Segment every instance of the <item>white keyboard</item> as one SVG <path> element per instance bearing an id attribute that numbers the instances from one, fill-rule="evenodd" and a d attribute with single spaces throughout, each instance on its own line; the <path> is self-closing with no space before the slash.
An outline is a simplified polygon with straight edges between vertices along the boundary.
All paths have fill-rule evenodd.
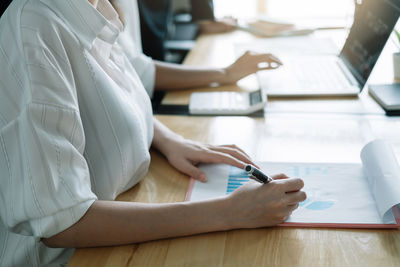
<path id="1" fill-rule="evenodd" d="M 192 93 L 190 98 L 189 111 L 190 114 L 207 115 L 245 115 L 250 114 L 261 109 L 265 106 L 266 102 L 266 96 L 262 96 L 261 91 L 256 91 L 254 92 L 200 92 Z"/>
<path id="2" fill-rule="evenodd" d="M 311 59 L 309 58 L 302 60 L 297 58 L 296 60 L 286 60 L 283 66 L 274 71 L 262 71 L 257 73 L 260 87 L 264 89 L 268 95 L 284 95 L 287 93 L 288 95 L 305 94 L 313 94 L 317 95 L 332 94 L 356 94 L 359 92 L 359 88 L 357 88 L 355 80 L 352 83 L 339 65 L 338 60 L 329 60 L 318 58 Z"/>
<path id="3" fill-rule="evenodd" d="M 288 64 L 288 71 L 292 77 L 302 84 L 309 90 L 321 90 L 321 88 L 332 88 L 332 90 L 339 88 L 349 87 L 349 82 L 345 75 L 335 61 L 329 61 L 314 60 L 308 61 L 306 65 L 299 66 L 299 64 Z"/>

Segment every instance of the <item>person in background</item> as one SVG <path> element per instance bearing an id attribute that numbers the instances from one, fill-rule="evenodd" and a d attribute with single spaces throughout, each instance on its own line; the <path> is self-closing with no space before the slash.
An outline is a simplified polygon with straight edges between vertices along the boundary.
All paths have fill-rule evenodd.
<path id="1" fill-rule="evenodd" d="M 123 202 L 114 200 L 118 195 L 136 185 L 148 171 L 150 160 L 149 147 L 158 150 L 174 168 L 200 181 L 206 181 L 206 175 L 196 166 L 200 163 L 226 163 L 240 168 L 254 163 L 244 151 L 234 145 L 210 145 L 189 140 L 173 132 L 152 116 L 150 96 L 154 87 L 199 85 L 211 82 L 234 82 L 249 71 L 234 68 L 214 70 L 184 70 L 167 66 L 155 67 L 153 61 L 142 54 L 136 46 L 138 20 L 135 0 L 14 0 L 0 20 L 0 258 L 0 266 L 64 266 L 75 248 L 119 245 L 231 229 L 273 226 L 287 219 L 305 197 L 302 179 L 288 178 L 284 174 L 274 175 L 275 181 L 265 185 L 254 182 L 247 183 L 228 196 L 199 202 L 155 203 Z M 280 63 L 269 55 L 247 55 L 253 64 L 257 62 Z"/>
<path id="2" fill-rule="evenodd" d="M 166 53 L 164 43 L 168 37 L 169 29 L 172 23 L 172 0 L 160 0 L 156 1 L 152 0 L 138 0 L 141 30 L 141 39 L 144 53 L 156 60 L 165 61 L 165 55 Z M 190 6 L 189 13 L 191 17 L 191 21 L 197 24 L 201 33 L 219 33 L 231 31 L 236 29 L 236 21 L 231 18 L 216 19 L 214 16 L 213 0 L 186 0 Z"/>

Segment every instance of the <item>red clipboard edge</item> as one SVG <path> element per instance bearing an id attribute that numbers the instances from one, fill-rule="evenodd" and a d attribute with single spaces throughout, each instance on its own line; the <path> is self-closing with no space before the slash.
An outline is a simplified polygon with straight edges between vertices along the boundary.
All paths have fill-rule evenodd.
<path id="1" fill-rule="evenodd" d="M 190 201 L 194 185 L 195 181 L 193 178 L 190 178 L 189 184 L 188 187 L 184 201 L 186 201 L 184 202 Z"/>

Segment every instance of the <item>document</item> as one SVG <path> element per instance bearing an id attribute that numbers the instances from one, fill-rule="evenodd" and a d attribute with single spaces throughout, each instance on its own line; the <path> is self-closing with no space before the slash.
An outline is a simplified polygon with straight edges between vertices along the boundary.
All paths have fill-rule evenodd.
<path id="1" fill-rule="evenodd" d="M 400 196 L 400 169 L 395 156 L 389 145 L 381 140 L 376 140 L 367 144 L 361 151 L 361 164 L 353 163 L 293 163 L 261 162 L 257 163 L 263 171 L 269 174 L 284 173 L 290 177 L 301 177 L 305 182 L 304 190 L 307 194 L 307 199 L 299 204 L 299 208 L 280 226 L 321 227 L 350 228 L 400 228 L 400 214 L 399 210 Z M 186 201 L 195 201 L 217 197 L 232 193 L 236 189 L 250 180 L 245 171 L 238 168 L 226 165 L 219 164 L 217 165 L 204 165 L 200 167 L 207 174 L 208 180 L 205 184 L 191 179 Z"/>

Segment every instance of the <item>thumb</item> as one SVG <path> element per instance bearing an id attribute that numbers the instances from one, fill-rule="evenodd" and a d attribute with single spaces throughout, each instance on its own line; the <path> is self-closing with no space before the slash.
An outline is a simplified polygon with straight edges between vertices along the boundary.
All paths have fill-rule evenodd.
<path id="1" fill-rule="evenodd" d="M 188 175 L 192 178 L 196 180 L 198 180 L 202 182 L 206 182 L 207 180 L 206 174 L 187 160 L 184 160 L 180 162 L 177 167 L 180 171 Z"/>

